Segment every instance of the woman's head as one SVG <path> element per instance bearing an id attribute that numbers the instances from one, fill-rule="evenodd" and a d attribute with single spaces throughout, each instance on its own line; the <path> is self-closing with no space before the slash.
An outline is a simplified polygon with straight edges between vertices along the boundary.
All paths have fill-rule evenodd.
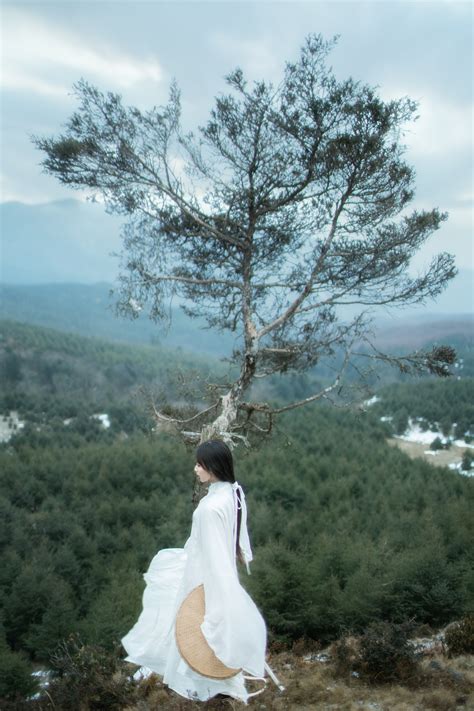
<path id="1" fill-rule="evenodd" d="M 209 440 L 197 446 L 196 455 L 196 460 L 197 464 L 195 470 L 202 483 L 209 481 L 219 480 L 234 483 L 235 481 L 232 454 L 228 446 L 223 442 L 219 440 Z"/>

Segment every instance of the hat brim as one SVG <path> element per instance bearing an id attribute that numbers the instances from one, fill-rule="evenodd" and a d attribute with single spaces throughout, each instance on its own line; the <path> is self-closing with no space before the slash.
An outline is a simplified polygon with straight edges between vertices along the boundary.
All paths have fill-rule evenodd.
<path id="1" fill-rule="evenodd" d="M 228 667 L 219 660 L 207 642 L 201 630 L 201 625 L 204 621 L 205 611 L 205 600 L 204 585 L 199 585 L 190 592 L 180 606 L 176 619 L 175 630 L 176 641 L 180 654 L 192 670 L 204 676 L 214 679 L 224 679 L 231 678 L 242 670 Z"/>

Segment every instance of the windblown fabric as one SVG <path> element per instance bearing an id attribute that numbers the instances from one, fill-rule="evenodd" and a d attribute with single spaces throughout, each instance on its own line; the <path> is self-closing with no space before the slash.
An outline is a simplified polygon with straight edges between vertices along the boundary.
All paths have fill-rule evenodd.
<path id="1" fill-rule="evenodd" d="M 206 700 L 219 693 L 224 693 L 246 702 L 248 697 L 243 672 L 259 677 L 264 675 L 266 643 L 266 626 L 258 609 L 239 581 L 235 553 L 237 508 L 241 508 L 241 524 L 239 542 L 247 567 L 253 558 L 247 528 L 247 513 L 244 493 L 239 485 L 221 481 L 210 484 L 207 496 L 202 499 L 193 514 L 191 533 L 183 549 L 162 549 L 152 560 L 145 576 L 146 587 L 143 596 L 143 608 L 137 623 L 121 641 L 128 655 L 126 660 L 147 668 L 163 676 L 163 681 L 180 695 L 197 700 Z M 175 620 L 180 604 L 189 593 L 200 584 L 204 585 L 206 612 L 201 628 L 205 638 L 217 657 L 228 667 L 244 670 L 228 680 L 215 680 L 202 676 L 191 669 L 179 654 L 175 639 Z"/>

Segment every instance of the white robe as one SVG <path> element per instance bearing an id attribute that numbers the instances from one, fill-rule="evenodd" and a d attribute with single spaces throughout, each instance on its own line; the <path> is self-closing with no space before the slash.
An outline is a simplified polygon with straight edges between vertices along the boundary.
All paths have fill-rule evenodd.
<path id="1" fill-rule="evenodd" d="M 191 533 L 183 549 L 163 549 L 156 554 L 144 576 L 146 587 L 143 596 L 143 609 L 137 623 L 121 641 L 127 653 L 126 660 L 147 668 L 163 676 L 163 681 L 173 690 L 187 698 L 206 700 L 219 693 L 223 693 L 246 702 L 248 697 L 242 672 L 227 680 L 216 680 L 205 677 L 192 670 L 180 656 L 175 639 L 175 618 L 180 605 L 189 592 L 200 584 L 204 585 L 206 612 L 201 629 L 208 643 L 220 660 L 229 667 L 240 668 L 254 676 L 263 677 L 266 646 L 266 625 L 252 599 L 239 583 L 235 556 L 237 489 L 241 490 L 242 516 L 239 542 L 246 564 L 253 558 L 247 531 L 245 498 L 239 485 L 220 481 L 210 484 L 207 495 L 200 502 L 193 514 Z"/>

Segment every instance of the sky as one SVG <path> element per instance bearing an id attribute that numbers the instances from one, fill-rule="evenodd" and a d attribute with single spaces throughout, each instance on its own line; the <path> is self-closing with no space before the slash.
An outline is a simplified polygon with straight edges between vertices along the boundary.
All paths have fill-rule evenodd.
<path id="1" fill-rule="evenodd" d="M 307 33 L 315 32 L 329 38 L 339 34 L 339 40 L 329 59 L 338 78 L 353 78 L 377 86 L 384 99 L 409 96 L 419 102 L 419 119 L 406 129 L 407 161 L 415 167 L 417 191 L 413 207 L 448 211 L 449 219 L 416 257 L 415 265 L 421 268 L 436 251 L 455 253 L 458 268 L 473 268 L 472 224 L 473 211 L 472 92 L 473 40 L 472 3 L 453 0 L 392 0 L 312 2 L 245 1 L 186 2 L 74 0 L 51 2 L 15 0 L 1 3 L 1 163 L 0 202 L 17 201 L 34 204 L 79 196 L 40 171 L 41 154 L 32 146 L 31 135 L 56 135 L 77 105 L 71 86 L 82 77 L 104 90 L 119 91 L 126 102 L 144 108 L 165 103 L 172 78 L 182 90 L 183 120 L 190 129 L 205 122 L 216 95 L 226 90 L 224 75 L 239 65 L 249 79 L 279 80 L 285 61 L 295 59 Z"/>

